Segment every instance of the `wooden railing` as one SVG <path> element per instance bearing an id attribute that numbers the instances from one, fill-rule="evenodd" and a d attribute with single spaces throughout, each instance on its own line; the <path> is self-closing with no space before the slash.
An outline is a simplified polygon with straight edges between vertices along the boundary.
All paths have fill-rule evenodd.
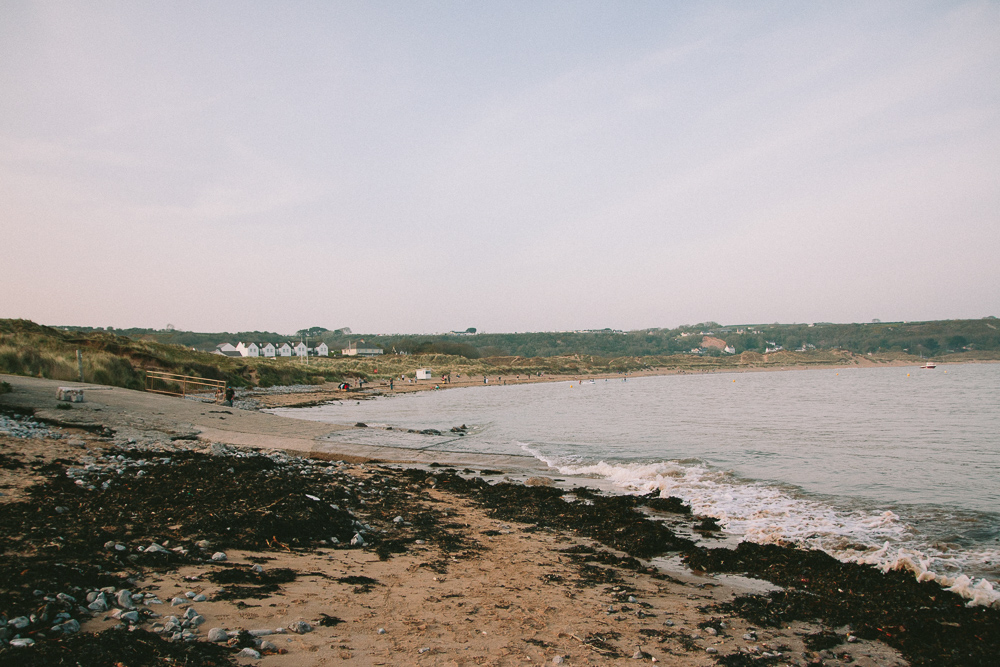
<path id="1" fill-rule="evenodd" d="M 151 392 L 184 397 L 189 393 L 204 393 L 208 391 L 214 391 L 217 400 L 221 400 L 225 395 L 227 385 L 226 381 L 187 376 L 157 371 L 146 371 L 146 391 Z M 179 391 L 171 390 L 172 389 L 179 389 Z"/>

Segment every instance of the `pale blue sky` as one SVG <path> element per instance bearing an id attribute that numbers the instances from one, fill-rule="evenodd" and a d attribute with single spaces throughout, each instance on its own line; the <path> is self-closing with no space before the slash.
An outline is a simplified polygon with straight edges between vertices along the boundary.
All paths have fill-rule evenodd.
<path id="1" fill-rule="evenodd" d="M 0 317 L 23 317 L 50 324 L 290 331 L 316 325 L 370 332 L 433 332 L 474 326 L 487 331 L 668 327 L 712 319 L 725 323 L 899 320 L 1000 316 L 1000 3 L 996 2 L 351 2 L 0 2 Z"/>

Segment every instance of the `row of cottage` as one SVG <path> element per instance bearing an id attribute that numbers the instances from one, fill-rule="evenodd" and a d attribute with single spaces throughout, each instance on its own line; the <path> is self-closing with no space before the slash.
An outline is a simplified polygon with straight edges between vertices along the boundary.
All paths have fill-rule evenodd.
<path id="1" fill-rule="evenodd" d="M 224 343 L 217 345 L 213 353 L 225 356 L 236 357 L 286 357 L 297 356 L 301 357 L 314 356 L 329 356 L 329 347 L 323 342 L 314 347 L 308 347 L 304 342 L 300 341 L 294 344 L 286 342 L 277 346 L 271 343 L 246 343 L 240 342 L 235 346 L 228 343 Z M 348 347 L 342 350 L 343 356 L 361 356 L 366 357 L 382 355 L 384 349 L 360 346 L 352 342 Z"/>

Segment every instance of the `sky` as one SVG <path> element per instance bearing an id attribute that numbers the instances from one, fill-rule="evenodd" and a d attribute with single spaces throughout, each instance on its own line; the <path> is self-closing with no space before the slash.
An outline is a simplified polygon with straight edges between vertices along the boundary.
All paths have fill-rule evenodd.
<path id="1" fill-rule="evenodd" d="M 472 328 L 491 332 L 668 327 L 707 321 L 726 323 L 924 320 L 1000 316 L 1000 2 L 590 2 L 586 1 L 392 2 L 31 2 L 0 0 L 0 315 L 47 324 L 289 333 L 312 325 L 372 333 L 429 333 Z"/>

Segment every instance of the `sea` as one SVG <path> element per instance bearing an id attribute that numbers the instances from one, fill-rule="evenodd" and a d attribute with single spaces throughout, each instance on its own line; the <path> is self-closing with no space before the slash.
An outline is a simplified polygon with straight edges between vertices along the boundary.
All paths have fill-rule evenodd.
<path id="1" fill-rule="evenodd" d="M 943 364 L 934 369 L 911 367 L 840 368 L 631 377 L 516 385 L 496 383 L 481 387 L 411 393 L 362 401 L 344 400 L 308 408 L 272 410 L 286 416 L 343 424 L 365 423 L 374 428 L 341 432 L 346 442 L 439 451 L 445 461 L 449 452 L 528 457 L 555 475 L 599 480 L 621 493 L 650 493 L 681 497 L 699 515 L 716 517 L 728 536 L 738 539 L 820 549 L 844 561 L 911 570 L 920 580 L 933 580 L 978 604 L 1000 604 L 1000 364 Z M 442 431 L 440 438 L 406 432 L 427 429 Z M 449 431 L 460 424 L 469 427 L 464 437 Z"/>

